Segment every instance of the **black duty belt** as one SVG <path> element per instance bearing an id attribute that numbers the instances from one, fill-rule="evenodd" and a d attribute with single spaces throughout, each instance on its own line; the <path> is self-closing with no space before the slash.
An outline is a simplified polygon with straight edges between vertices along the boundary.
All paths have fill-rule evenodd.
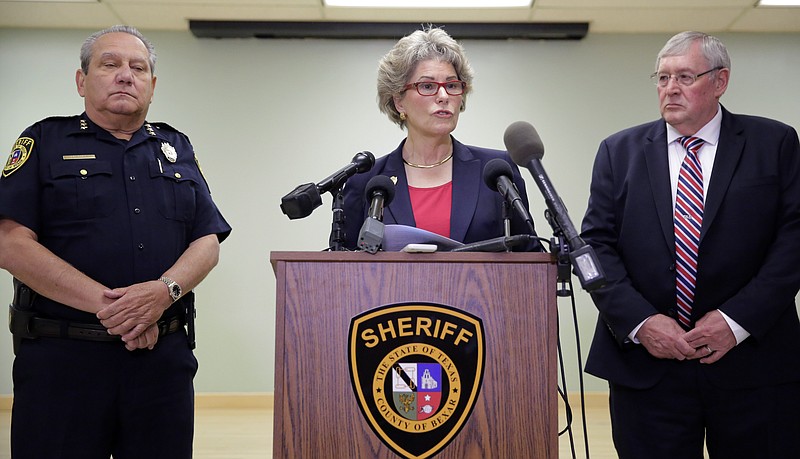
<path id="1" fill-rule="evenodd" d="M 30 334 L 35 337 L 59 338 L 109 342 L 120 341 L 121 337 L 118 335 L 111 335 L 105 327 L 99 324 L 79 323 L 63 320 L 47 319 L 39 317 L 32 317 L 28 325 Z M 176 316 L 171 318 L 158 321 L 159 336 L 164 336 L 175 332 L 183 327 L 183 321 L 180 317 Z"/>

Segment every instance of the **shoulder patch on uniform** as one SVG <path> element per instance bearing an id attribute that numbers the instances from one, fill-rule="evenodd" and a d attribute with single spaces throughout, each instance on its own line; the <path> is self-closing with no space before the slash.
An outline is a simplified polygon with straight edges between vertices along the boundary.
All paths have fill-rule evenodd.
<path id="1" fill-rule="evenodd" d="M 209 185 L 207 180 L 204 175 L 199 159 L 196 153 L 195 153 L 194 157 L 195 163 L 198 168 L 201 177 L 205 183 L 206 187 L 208 190 L 209 194 L 211 194 L 210 185 Z"/>
<path id="2" fill-rule="evenodd" d="M 7 177 L 20 168 L 25 163 L 32 153 L 34 141 L 31 137 L 19 137 L 13 147 L 10 155 L 3 169 L 2 174 L 3 177 Z"/>

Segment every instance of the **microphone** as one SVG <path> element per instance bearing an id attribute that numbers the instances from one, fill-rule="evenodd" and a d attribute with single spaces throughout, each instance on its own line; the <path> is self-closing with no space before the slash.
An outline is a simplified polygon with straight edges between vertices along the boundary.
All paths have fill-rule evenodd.
<path id="1" fill-rule="evenodd" d="M 502 159 L 498 158 L 494 158 L 486 163 L 483 173 L 483 179 L 487 186 L 494 191 L 499 191 L 506 201 L 527 223 L 531 233 L 535 233 L 535 231 L 532 218 L 520 196 L 517 188 L 512 179 L 513 173 L 510 165 Z"/>
<path id="2" fill-rule="evenodd" d="M 544 147 L 542 141 L 534 127 L 529 123 L 521 121 L 510 124 L 504 133 L 504 141 L 506 148 L 515 164 L 528 169 L 544 198 L 548 209 L 553 215 L 555 223 L 553 230 L 562 231 L 568 243 L 570 259 L 585 291 L 590 292 L 603 286 L 606 281 L 604 273 L 597 257 L 592 247 L 586 244 L 579 235 L 570 219 L 564 203 L 556 192 L 540 161 L 544 154 Z"/>
<path id="3" fill-rule="evenodd" d="M 373 166 L 375 161 L 374 155 L 368 151 L 363 151 L 356 154 L 349 164 L 324 179 L 317 184 L 311 183 L 300 185 L 281 199 L 281 211 L 291 219 L 306 218 L 318 207 L 322 204 L 321 195 L 329 191 L 339 191 L 348 178 L 358 173 L 368 172 Z"/>
<path id="4" fill-rule="evenodd" d="M 373 254 L 379 250 L 383 241 L 385 225 L 382 221 L 384 207 L 388 205 L 393 199 L 395 192 L 395 185 L 389 177 L 382 175 L 376 175 L 369 180 L 365 188 L 365 199 L 371 203 L 368 212 L 368 216 L 364 222 L 359 233 L 358 244 L 359 248 Z"/>
<path id="5" fill-rule="evenodd" d="M 369 171 L 374 165 L 375 161 L 374 155 L 368 151 L 363 151 L 356 154 L 353 158 L 350 163 L 335 173 L 319 182 L 316 186 L 321 194 L 336 188 L 340 188 L 348 178 L 357 173 L 361 173 Z"/>
<path id="6" fill-rule="evenodd" d="M 514 247 L 537 239 L 536 236 L 525 234 L 519 234 L 521 235 L 505 236 L 467 244 L 451 249 L 450 252 L 502 252 L 509 251 Z"/>

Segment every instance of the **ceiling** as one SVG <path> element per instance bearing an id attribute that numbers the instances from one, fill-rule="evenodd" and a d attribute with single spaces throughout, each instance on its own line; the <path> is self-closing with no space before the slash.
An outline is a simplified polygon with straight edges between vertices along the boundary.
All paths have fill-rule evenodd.
<path id="1" fill-rule="evenodd" d="M 143 30 L 189 30 L 189 20 L 219 20 L 331 22 L 406 22 L 443 24 L 459 22 L 588 22 L 590 33 L 674 33 L 685 30 L 699 30 L 710 33 L 739 32 L 800 33 L 800 8 L 756 8 L 757 0 L 538 0 L 529 8 L 476 8 L 464 10 L 446 9 L 361 9 L 324 7 L 321 0 L 101 0 L 85 2 L 56 1 L 0 0 L 0 28 L 79 28 L 98 29 L 117 24 L 129 24 Z"/>

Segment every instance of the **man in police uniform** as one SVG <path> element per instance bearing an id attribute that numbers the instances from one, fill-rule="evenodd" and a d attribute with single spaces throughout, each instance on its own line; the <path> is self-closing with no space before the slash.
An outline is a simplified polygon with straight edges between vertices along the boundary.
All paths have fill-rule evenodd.
<path id="1" fill-rule="evenodd" d="M 79 116 L 47 118 L 26 129 L 15 144 L 0 177 L 0 266 L 15 276 L 16 291 L 10 324 L 15 337 L 14 392 L 11 433 L 12 456 L 16 459 L 67 458 L 95 459 L 191 458 L 193 430 L 193 380 L 197 367 L 185 326 L 193 317 L 193 290 L 218 262 L 220 243 L 232 230 L 213 202 L 188 138 L 168 125 L 144 121 L 156 86 L 154 48 L 135 28 L 118 26 L 91 35 L 81 48 L 81 69 L 76 72 L 77 91 L 85 100 L 85 112 Z"/>

